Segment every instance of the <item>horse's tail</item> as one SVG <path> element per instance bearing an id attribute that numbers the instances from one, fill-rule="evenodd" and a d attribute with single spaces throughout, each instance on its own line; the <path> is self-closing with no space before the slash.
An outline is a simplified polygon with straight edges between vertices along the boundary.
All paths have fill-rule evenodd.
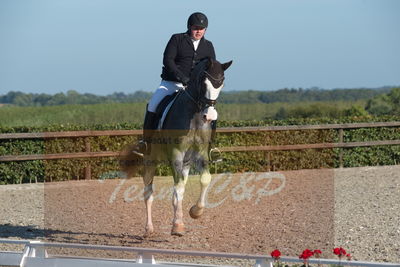
<path id="1" fill-rule="evenodd" d="M 121 170 L 126 173 L 127 178 L 134 176 L 139 174 L 139 172 L 143 166 L 143 156 L 139 155 L 136 151 L 138 150 L 137 145 L 126 145 L 120 153 L 119 158 L 119 162 Z"/>

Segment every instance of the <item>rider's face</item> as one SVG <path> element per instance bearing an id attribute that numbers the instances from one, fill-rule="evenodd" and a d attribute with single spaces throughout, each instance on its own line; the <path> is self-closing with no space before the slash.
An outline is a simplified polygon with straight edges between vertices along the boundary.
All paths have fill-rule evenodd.
<path id="1" fill-rule="evenodd" d="M 207 28 L 196 26 L 192 26 L 190 30 L 191 30 L 191 37 L 195 40 L 199 40 L 204 36 L 206 29 Z"/>

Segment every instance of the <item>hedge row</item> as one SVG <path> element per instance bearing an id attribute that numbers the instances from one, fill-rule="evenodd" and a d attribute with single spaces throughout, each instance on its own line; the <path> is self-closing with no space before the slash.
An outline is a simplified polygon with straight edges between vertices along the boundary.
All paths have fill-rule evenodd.
<path id="1" fill-rule="evenodd" d="M 85 168 L 90 165 L 93 179 L 102 179 L 120 176 L 117 158 L 96 158 L 95 159 L 45 160 L 14 162 L 0 162 L 0 184 L 23 183 L 33 181 L 44 182 L 85 179 Z M 211 166 L 211 172 L 234 172 L 280 170 L 290 170 L 316 168 L 334 168 L 339 167 L 339 149 L 310 149 L 299 151 L 247 152 L 240 152 L 224 153 L 224 162 Z M 217 147 L 232 146 L 282 145 L 338 142 L 338 134 L 336 130 L 306 130 L 302 131 L 285 131 L 250 133 L 237 133 L 217 134 Z M 85 151 L 85 138 L 59 138 L 53 139 L 0 140 L 0 155 L 13 155 L 63 153 L 81 152 Z M 343 149 L 343 157 L 344 167 L 387 165 L 392 165 L 400 163 L 400 146 L 380 146 L 378 147 L 371 147 Z M 222 121 L 218 122 L 218 127 L 232 127 L 282 125 L 296 125 L 390 121 L 399 121 L 400 117 L 351 117 L 338 120 L 326 119 L 302 119 L 278 121 Z M 124 124 L 116 125 L 95 125 L 91 126 L 67 125 L 55 125 L 37 128 L 20 127 L 16 128 L 0 128 L 0 133 L 40 132 L 55 131 L 88 130 L 140 129 L 142 125 Z M 399 139 L 400 133 L 400 128 L 366 128 L 344 131 L 344 142 Z M 135 142 L 138 137 L 126 136 L 120 137 L 101 136 L 103 137 L 90 137 L 91 151 L 120 151 L 124 146 Z M 170 175 L 172 171 L 166 166 L 160 166 L 157 171 L 157 175 Z"/>

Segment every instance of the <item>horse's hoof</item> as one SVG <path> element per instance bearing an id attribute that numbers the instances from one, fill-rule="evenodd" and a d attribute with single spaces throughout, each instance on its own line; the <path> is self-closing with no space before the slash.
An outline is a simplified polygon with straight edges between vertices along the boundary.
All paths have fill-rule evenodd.
<path id="1" fill-rule="evenodd" d="M 143 236 L 143 238 L 146 238 L 144 239 L 152 237 L 154 234 L 154 232 L 146 231 Z"/>
<path id="2" fill-rule="evenodd" d="M 154 229 L 152 228 L 147 228 L 146 226 L 145 232 L 143 236 L 143 238 L 148 238 L 154 235 Z"/>
<path id="3" fill-rule="evenodd" d="M 183 223 L 181 224 L 173 224 L 173 226 L 171 231 L 171 235 L 179 236 L 183 236 L 183 235 L 185 231 L 185 227 Z"/>
<path id="4" fill-rule="evenodd" d="M 196 205 L 193 205 L 189 211 L 190 216 L 194 219 L 198 219 L 203 213 L 204 212 L 204 208 L 200 208 Z"/>

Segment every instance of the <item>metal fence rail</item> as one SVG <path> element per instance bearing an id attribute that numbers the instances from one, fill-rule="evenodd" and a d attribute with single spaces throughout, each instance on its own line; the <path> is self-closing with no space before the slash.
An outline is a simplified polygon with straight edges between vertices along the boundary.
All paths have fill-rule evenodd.
<path id="1" fill-rule="evenodd" d="M 113 266 L 117 267 L 134 266 L 223 266 L 221 265 L 208 265 L 192 263 L 173 262 L 156 262 L 155 255 L 172 255 L 177 257 L 182 256 L 194 256 L 214 258 L 224 258 L 248 260 L 254 261 L 256 267 L 273 267 L 273 258 L 266 255 L 260 255 L 229 253 L 207 252 L 178 250 L 156 249 L 141 248 L 135 247 L 110 246 L 82 244 L 62 243 L 49 243 L 38 241 L 0 239 L 0 243 L 15 244 L 25 245 L 23 251 L 17 252 L 0 251 L 0 265 L 9 266 L 34 267 L 67 266 L 79 266 L 92 267 Z M 53 255 L 48 255 L 47 248 L 68 248 L 97 250 L 133 252 L 137 255 L 136 259 L 116 259 L 94 258 Z M 310 259 L 309 264 L 321 264 L 326 265 L 331 264 L 351 266 L 370 267 L 400 267 L 400 263 L 384 263 L 356 261 L 342 261 L 330 259 Z M 303 263 L 301 259 L 290 257 L 282 257 L 281 262 Z"/>

